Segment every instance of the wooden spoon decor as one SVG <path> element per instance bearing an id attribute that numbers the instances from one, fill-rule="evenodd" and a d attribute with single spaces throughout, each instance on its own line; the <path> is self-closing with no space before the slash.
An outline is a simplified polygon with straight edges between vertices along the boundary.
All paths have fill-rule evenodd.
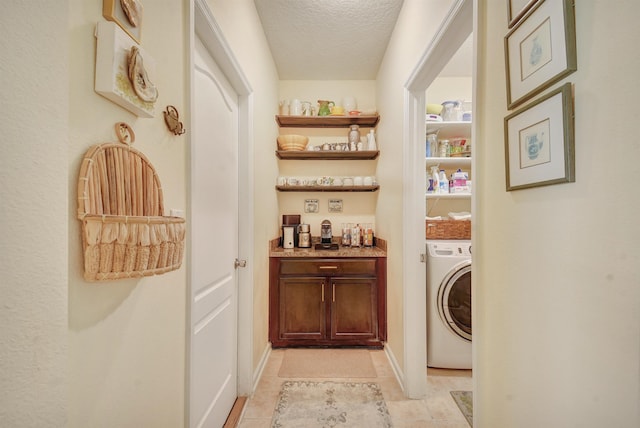
<path id="1" fill-rule="evenodd" d="M 135 134 L 131 127 L 127 123 L 123 122 L 119 122 L 114 125 L 116 135 L 118 139 L 121 143 L 129 145 L 135 143 Z"/>

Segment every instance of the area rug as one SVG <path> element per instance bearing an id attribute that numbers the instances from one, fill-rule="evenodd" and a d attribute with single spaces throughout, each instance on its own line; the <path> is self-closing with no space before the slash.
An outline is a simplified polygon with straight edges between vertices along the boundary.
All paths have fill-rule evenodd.
<path id="1" fill-rule="evenodd" d="M 473 406 L 472 391 L 450 391 L 451 395 L 464 416 L 471 427 L 473 426 Z"/>
<path id="2" fill-rule="evenodd" d="M 284 378 L 373 378 L 377 376 L 369 351 L 365 349 L 286 349 L 278 375 Z"/>
<path id="3" fill-rule="evenodd" d="M 280 392 L 272 420 L 272 427 L 277 428 L 302 427 L 306 428 L 313 427 L 323 428 L 336 427 L 392 427 L 391 419 L 384 399 L 378 384 L 373 383 L 297 381 L 285 381 Z"/>

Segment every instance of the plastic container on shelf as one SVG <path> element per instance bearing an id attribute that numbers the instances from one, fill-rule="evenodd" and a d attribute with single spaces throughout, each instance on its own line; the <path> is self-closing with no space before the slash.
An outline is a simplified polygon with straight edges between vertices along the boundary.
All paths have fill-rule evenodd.
<path id="1" fill-rule="evenodd" d="M 437 135 L 432 133 L 433 134 L 427 134 L 426 143 L 426 157 L 437 157 L 438 145 Z"/>

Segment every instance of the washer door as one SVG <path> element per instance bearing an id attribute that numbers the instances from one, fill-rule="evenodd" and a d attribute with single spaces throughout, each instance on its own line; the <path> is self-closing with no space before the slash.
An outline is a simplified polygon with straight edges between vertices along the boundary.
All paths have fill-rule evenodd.
<path id="1" fill-rule="evenodd" d="M 444 278 L 439 287 L 437 303 L 440 316 L 447 327 L 456 335 L 468 341 L 472 340 L 471 286 L 471 259 L 455 265 Z"/>

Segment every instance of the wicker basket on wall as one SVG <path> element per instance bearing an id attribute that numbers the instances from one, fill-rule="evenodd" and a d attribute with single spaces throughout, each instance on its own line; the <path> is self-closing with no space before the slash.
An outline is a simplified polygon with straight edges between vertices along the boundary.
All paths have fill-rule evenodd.
<path id="1" fill-rule="evenodd" d="M 178 269 L 182 264 L 186 228 L 184 218 L 164 216 L 163 197 L 159 178 L 153 166 L 144 155 L 127 144 L 115 143 L 106 143 L 91 147 L 86 153 L 81 166 L 78 184 L 78 217 L 82 223 L 82 235 L 84 259 L 84 278 L 89 281 L 111 280 L 156 275 Z"/>

